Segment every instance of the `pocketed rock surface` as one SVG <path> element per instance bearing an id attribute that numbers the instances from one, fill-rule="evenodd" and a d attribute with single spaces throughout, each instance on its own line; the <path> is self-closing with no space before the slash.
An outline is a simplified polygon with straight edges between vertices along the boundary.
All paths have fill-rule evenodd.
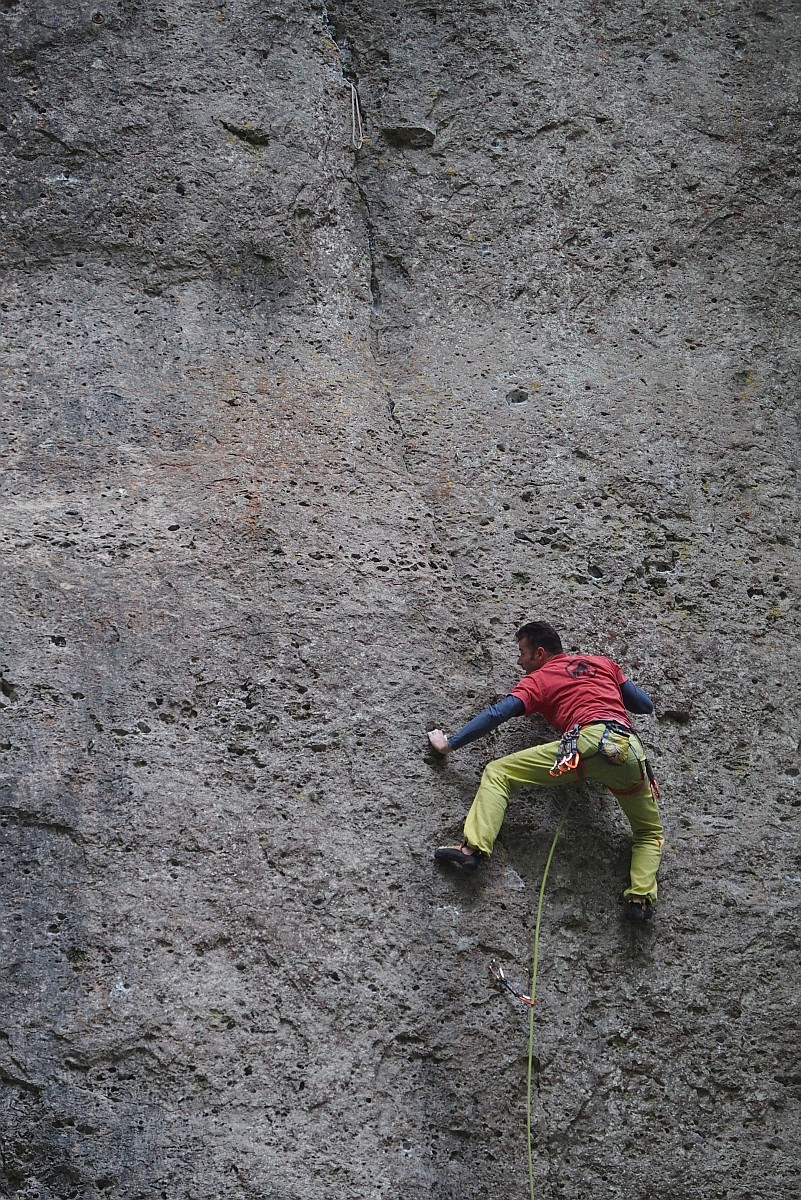
<path id="1" fill-rule="evenodd" d="M 541 1200 L 779 1200 L 799 1189 L 798 842 L 796 425 L 798 321 L 797 91 L 801 14 L 793 0 L 691 5 L 676 0 L 455 5 L 176 0 L 0 0 L 2 275 L 4 638 L 0 648 L 3 995 L 0 1005 L 0 1192 L 20 1200 L 358 1200 L 528 1196 L 526 1129 L 527 1010 L 489 985 L 492 959 L 525 985 L 542 867 L 569 791 L 516 796 L 490 864 L 466 880 L 435 868 L 430 849 L 457 835 L 484 761 L 548 735 L 543 725 L 518 720 L 440 765 L 426 751 L 425 728 L 455 728 L 516 681 L 514 629 L 526 618 L 552 619 L 571 648 L 610 654 L 657 701 L 657 716 L 637 720 L 660 780 L 668 841 L 657 916 L 642 930 L 621 921 L 629 834 L 611 796 L 589 789 L 577 795 L 553 861 L 544 909 L 534 1039 L 533 1173 Z"/>

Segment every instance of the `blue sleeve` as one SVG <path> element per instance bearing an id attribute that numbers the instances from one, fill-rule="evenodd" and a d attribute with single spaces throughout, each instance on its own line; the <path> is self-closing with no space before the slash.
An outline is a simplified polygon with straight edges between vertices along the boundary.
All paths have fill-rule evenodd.
<path id="1" fill-rule="evenodd" d="M 626 680 L 620 687 L 621 695 L 626 708 L 630 712 L 636 714 L 651 714 L 654 710 L 654 703 L 648 694 L 638 687 L 631 680 Z"/>
<path id="2" fill-rule="evenodd" d="M 506 721 L 514 717 L 523 715 L 526 708 L 520 699 L 509 694 L 499 702 L 488 707 L 457 731 L 448 737 L 448 744 L 453 751 L 487 734 Z"/>

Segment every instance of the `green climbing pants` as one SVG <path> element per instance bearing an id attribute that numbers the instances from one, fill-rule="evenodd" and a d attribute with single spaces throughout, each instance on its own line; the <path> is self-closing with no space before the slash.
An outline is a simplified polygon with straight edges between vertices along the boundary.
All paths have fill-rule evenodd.
<path id="1" fill-rule="evenodd" d="M 550 774 L 559 746 L 558 741 L 535 746 L 490 762 L 484 770 L 480 786 L 467 816 L 464 828 L 464 839 L 472 846 L 489 855 L 501 827 L 511 794 L 521 786 L 555 787 L 587 778 L 600 782 L 615 795 L 629 822 L 633 836 L 630 878 L 632 883 L 623 895 L 646 895 L 654 904 L 657 899 L 656 875 L 662 855 L 663 833 L 659 812 L 648 779 L 644 777 L 645 754 L 638 739 L 633 736 L 628 742 L 625 761 L 619 764 L 612 763 L 597 750 L 606 726 L 600 723 L 583 727 L 577 744 L 581 760 L 579 769 L 556 777 Z M 618 741 L 626 751 L 626 739 L 613 735 L 612 740 Z"/>

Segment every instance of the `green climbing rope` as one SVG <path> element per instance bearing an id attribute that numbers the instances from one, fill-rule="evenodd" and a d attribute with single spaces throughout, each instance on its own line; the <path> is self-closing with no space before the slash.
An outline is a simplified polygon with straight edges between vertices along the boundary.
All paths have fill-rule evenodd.
<path id="1" fill-rule="evenodd" d="M 551 863 L 558 840 L 575 797 L 571 797 L 566 806 L 555 832 L 546 861 L 539 893 L 535 925 L 530 994 L 528 1063 L 527 1080 L 527 1133 L 530 1200 L 535 1200 L 534 1185 L 531 1118 L 532 1114 L 532 1085 L 534 1034 L 534 1009 L 539 949 L 539 936 L 545 888 Z"/>

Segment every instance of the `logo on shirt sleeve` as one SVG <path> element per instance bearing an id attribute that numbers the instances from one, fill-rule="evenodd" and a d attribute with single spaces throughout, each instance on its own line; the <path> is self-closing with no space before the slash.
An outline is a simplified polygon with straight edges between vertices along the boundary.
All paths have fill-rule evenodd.
<path id="1" fill-rule="evenodd" d="M 565 666 L 566 673 L 571 677 L 575 679 L 584 677 L 591 678 L 597 674 L 598 669 L 594 664 L 582 659 L 577 660 Z"/>

